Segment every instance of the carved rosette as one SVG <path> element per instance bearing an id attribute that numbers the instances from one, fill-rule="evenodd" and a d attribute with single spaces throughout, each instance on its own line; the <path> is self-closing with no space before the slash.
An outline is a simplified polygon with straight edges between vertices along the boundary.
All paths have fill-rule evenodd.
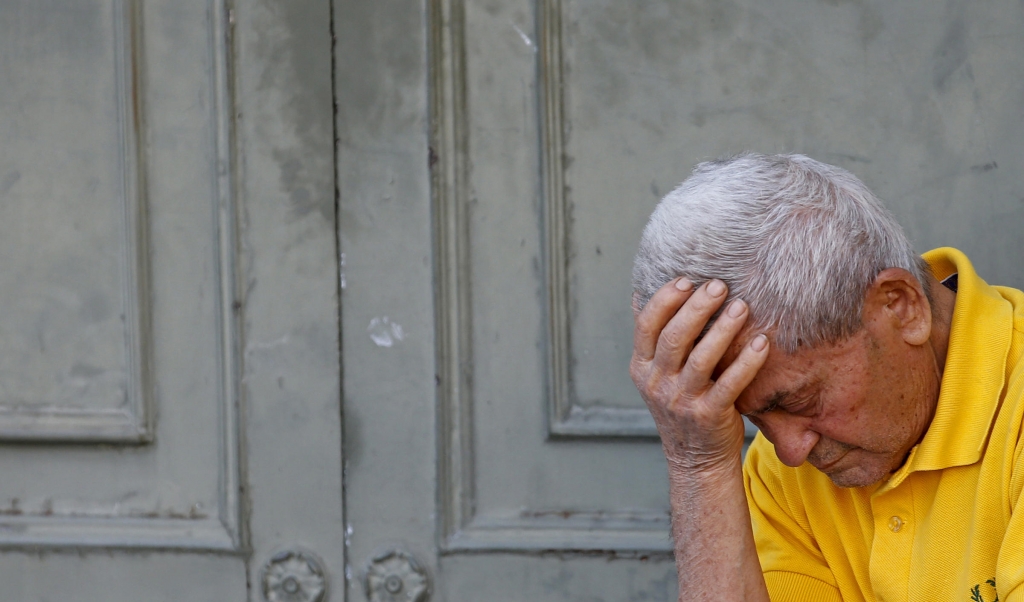
<path id="1" fill-rule="evenodd" d="M 262 569 L 262 587 L 264 598 L 269 602 L 324 602 L 326 598 L 326 577 L 321 563 L 312 553 L 298 550 L 290 550 L 276 554 Z"/>
<path id="2" fill-rule="evenodd" d="M 398 551 L 390 551 L 373 559 L 366 571 L 365 584 L 367 596 L 370 602 L 427 602 L 429 594 L 429 580 L 426 572 L 411 555 Z"/>

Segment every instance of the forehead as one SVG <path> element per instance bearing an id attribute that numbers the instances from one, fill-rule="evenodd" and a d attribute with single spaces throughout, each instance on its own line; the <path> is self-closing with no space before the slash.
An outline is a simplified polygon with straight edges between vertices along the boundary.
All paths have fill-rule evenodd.
<path id="1" fill-rule="evenodd" d="M 781 395 L 798 393 L 818 384 L 826 382 L 833 376 L 860 367 L 864 348 L 861 335 L 855 335 L 849 339 L 834 345 L 826 345 L 808 349 L 802 349 L 792 354 L 787 354 L 775 347 L 771 348 L 767 359 L 751 383 L 738 398 L 737 405 L 742 414 L 760 409 Z M 733 361 L 750 337 L 740 337 L 730 348 L 719 367 L 723 369 Z"/>

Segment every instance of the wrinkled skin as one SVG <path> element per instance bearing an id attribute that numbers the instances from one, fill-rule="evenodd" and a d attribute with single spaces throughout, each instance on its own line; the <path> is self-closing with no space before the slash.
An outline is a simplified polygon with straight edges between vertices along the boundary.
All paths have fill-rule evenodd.
<path id="1" fill-rule="evenodd" d="M 742 413 L 748 415 L 774 445 L 780 460 L 793 467 L 808 461 L 841 486 L 863 486 L 877 481 L 899 466 L 928 428 L 937 402 L 955 296 L 932 279 L 928 282 L 937 305 L 933 309 L 921 284 L 907 271 L 892 267 L 880 273 L 865 296 L 861 330 L 845 341 L 788 355 L 771 348 L 764 333 L 743 331 L 750 311 L 742 300 L 733 300 L 698 343 L 701 331 L 727 297 L 726 285 L 715 279 L 696 289 L 683 277 L 663 286 L 643 309 L 635 308 L 634 352 L 630 366 L 631 375 L 655 420 L 668 464 L 675 547 L 681 600 L 767 600 L 742 484 L 741 455 L 743 440 Z M 734 584 L 723 592 L 720 583 Z"/>
<path id="2" fill-rule="evenodd" d="M 725 300 L 727 289 L 721 281 L 713 280 L 695 289 L 687 279 L 681 278 L 666 285 L 654 295 L 643 310 L 637 313 L 633 356 L 630 367 L 631 375 L 654 418 L 669 463 L 684 469 L 699 469 L 713 466 L 738 458 L 742 450 L 743 421 L 734 404 L 739 395 L 750 383 L 768 356 L 768 339 L 763 335 L 753 336 L 727 368 L 712 379 L 713 373 L 745 323 L 750 312 L 742 300 L 733 301 L 698 344 L 694 343 L 706 323 Z"/>
<path id="3" fill-rule="evenodd" d="M 679 583 L 679 600 L 768 600 L 754 542 L 743 487 L 740 461 L 743 439 L 743 421 L 734 404 L 766 359 L 770 348 L 764 335 L 752 336 L 725 369 L 716 369 L 747 321 L 748 309 L 744 301 L 733 301 L 698 343 L 694 343 L 708 320 L 727 298 L 726 286 L 720 281 L 707 282 L 696 290 L 687 279 L 678 279 L 661 288 L 636 316 L 634 352 L 630 367 L 632 377 L 654 417 L 668 463 L 675 554 Z"/>

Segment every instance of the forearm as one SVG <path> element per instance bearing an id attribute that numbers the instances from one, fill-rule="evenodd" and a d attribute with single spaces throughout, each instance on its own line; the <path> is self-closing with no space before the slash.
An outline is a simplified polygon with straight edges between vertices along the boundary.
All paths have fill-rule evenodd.
<path id="1" fill-rule="evenodd" d="M 740 462 L 738 458 L 720 469 L 697 471 L 691 468 L 669 465 L 673 534 L 679 583 L 679 601 L 706 600 L 769 601 L 754 543 L 749 511 L 743 487 Z"/>
<path id="2" fill-rule="evenodd" d="M 733 300 L 701 339 L 702 329 L 725 300 L 728 288 L 719 280 L 711 280 L 696 290 L 686 278 L 679 278 L 663 286 L 642 310 L 637 307 L 634 352 L 629 371 L 648 407 L 658 429 L 669 466 L 673 530 L 680 587 L 679 600 L 709 600 L 768 601 L 755 547 L 740 468 L 744 425 L 735 403 L 768 358 L 769 342 L 765 334 L 757 334 L 742 344 L 735 342 L 750 312 L 743 300 Z M 716 372 L 733 343 L 737 343 L 725 367 Z"/>

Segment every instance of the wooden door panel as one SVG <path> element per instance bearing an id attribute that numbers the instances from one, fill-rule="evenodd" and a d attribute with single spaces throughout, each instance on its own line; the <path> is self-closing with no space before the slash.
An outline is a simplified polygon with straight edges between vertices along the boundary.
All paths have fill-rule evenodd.
<path id="1" fill-rule="evenodd" d="M 0 63 L 0 125 L 3 204 L 0 219 L 0 252 L 5 268 L 0 274 L 2 397 L 0 440 L 137 441 L 148 438 L 152 396 L 147 367 L 152 358 L 146 317 L 150 293 L 146 279 L 145 219 L 146 207 L 137 132 L 139 53 L 133 48 L 138 39 L 138 14 L 133 1 L 97 1 L 70 6 L 57 2 L 17 2 L 0 13 L 0 34 L 5 46 Z"/>
<path id="2" fill-rule="evenodd" d="M 966 250 L 989 280 L 1021 286 L 1024 272 L 1009 248 L 1024 217 L 1020 143 L 1024 130 L 1018 82 L 1024 70 L 1020 7 L 1007 0 L 978 10 L 929 3 L 799 3 L 780 1 L 433 0 L 423 16 L 398 0 L 366 4 L 335 0 L 343 34 L 338 49 L 341 235 L 348 287 L 344 294 L 347 430 L 359 443 L 348 474 L 353 562 L 367 567 L 380 549 L 405 549 L 420 557 L 446 599 L 673 599 L 664 461 L 651 422 L 626 373 L 631 349 L 630 267 L 642 227 L 657 201 L 688 174 L 695 162 L 745 150 L 803 153 L 853 170 L 889 204 L 920 250 L 949 244 Z M 373 335 L 385 316 L 405 334 L 385 346 Z M 433 297 L 425 297 L 425 258 L 433 258 Z M 437 470 L 437 495 L 432 497 L 425 475 Z"/>
<path id="3" fill-rule="evenodd" d="M 341 489 L 337 287 L 332 140 L 330 7 L 327 1 L 119 0 L 13 0 L 0 9 L 0 441 L 0 575 L 5 599 L 146 600 L 257 600 L 295 574 L 344 600 L 344 536 Z"/>
<path id="4" fill-rule="evenodd" d="M 18 448 L 2 457 L 4 511 L 0 540 L 4 546 L 189 548 L 230 551 L 240 546 L 238 492 L 239 473 L 234 396 L 235 367 L 232 275 L 231 222 L 216 209 L 224 192 L 217 165 L 226 165 L 228 151 L 215 133 L 228 128 L 224 105 L 217 102 L 227 83 L 210 77 L 209 68 L 226 52 L 204 11 L 224 12 L 217 2 L 172 14 L 166 5 L 130 0 L 96 0 L 90 3 L 20 2 L 2 11 L 3 65 L 0 84 L 4 215 L 0 251 L 4 257 L 2 326 L 0 438 L 9 441 L 35 440 L 43 444 Z M 177 31 L 167 40 L 167 25 L 193 27 L 193 41 Z"/>

